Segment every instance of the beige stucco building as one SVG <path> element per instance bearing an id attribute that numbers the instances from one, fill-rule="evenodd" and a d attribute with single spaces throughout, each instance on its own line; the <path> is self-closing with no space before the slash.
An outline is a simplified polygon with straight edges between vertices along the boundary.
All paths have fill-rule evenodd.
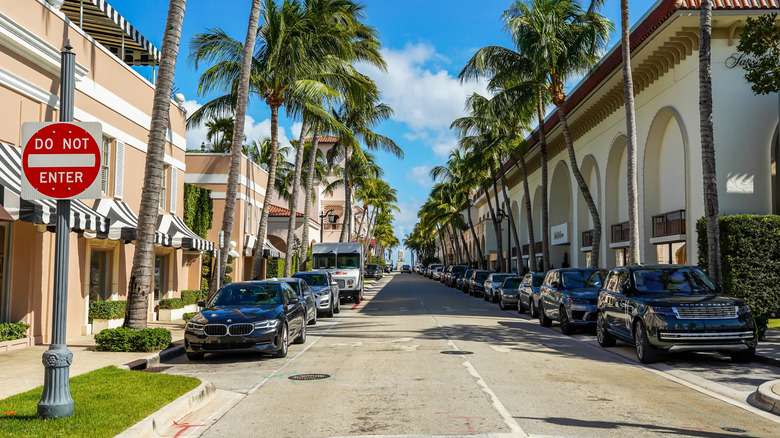
<path id="1" fill-rule="evenodd" d="M 23 122 L 59 121 L 60 53 L 68 40 L 76 55 L 75 121 L 96 121 L 102 123 L 102 199 L 76 201 L 71 221 L 67 319 L 67 337 L 89 333 L 88 310 L 91 301 L 126 299 L 141 193 L 154 90 L 154 85 L 134 70 L 131 65 L 155 65 L 160 52 L 104 2 L 87 2 L 67 1 L 60 11 L 41 0 L 3 2 L 0 12 L 0 115 L 0 180 L 3 190 L 2 206 L 10 215 L 0 225 L 0 322 L 23 321 L 31 325 L 29 332 L 33 343 L 49 342 L 51 335 L 51 308 L 54 258 L 54 201 L 29 201 L 20 199 L 19 187 L 20 127 Z M 185 165 L 185 111 L 173 100 L 170 104 L 170 126 L 165 151 L 164 189 L 159 204 L 158 228 L 155 249 L 154 299 L 150 299 L 149 318 L 155 319 L 155 302 L 162 298 L 178 297 L 182 289 L 200 289 L 200 262 L 202 252 L 213 248 L 213 244 L 194 235 L 181 221 Z"/>
<path id="2" fill-rule="evenodd" d="M 659 0 L 632 29 L 632 68 L 635 81 L 641 262 L 695 264 L 698 260 L 696 221 L 704 216 L 701 147 L 699 127 L 698 34 L 698 2 L 691 0 Z M 713 17 L 712 50 L 713 117 L 720 215 L 742 213 L 779 214 L 780 196 L 776 174 L 778 115 L 778 95 L 755 96 L 746 82 L 736 47 L 746 17 L 780 11 L 779 1 L 753 2 L 746 0 L 714 5 Z M 627 262 L 628 234 L 628 210 L 625 108 L 623 104 L 622 59 L 619 44 L 604 56 L 595 68 L 568 94 L 567 115 L 580 168 L 598 208 L 602 227 L 599 266 L 613 267 Z M 547 118 L 545 128 L 548 138 L 550 263 L 560 268 L 565 254 L 571 266 L 585 266 L 593 244 L 590 240 L 593 222 L 571 171 L 556 111 Z M 464 235 L 473 256 L 479 244 L 494 267 L 497 256 L 495 233 L 483 193 L 477 194 L 472 212 L 478 236 L 476 242 L 467 230 Z M 524 190 L 518 167 L 506 162 L 511 207 L 523 250 L 523 265 L 527 265 L 529 243 Z M 541 257 L 541 176 L 539 147 L 531 137 L 532 148 L 526 157 L 537 257 Z M 508 220 L 501 223 L 505 258 Z M 513 266 L 518 266 L 517 250 L 512 243 Z M 501 195 L 498 204 L 506 209 Z"/>

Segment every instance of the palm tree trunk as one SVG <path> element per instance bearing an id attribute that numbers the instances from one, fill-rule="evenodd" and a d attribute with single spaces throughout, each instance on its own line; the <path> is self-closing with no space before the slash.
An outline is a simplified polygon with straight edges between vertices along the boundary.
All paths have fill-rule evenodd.
<path id="1" fill-rule="evenodd" d="M 468 218 L 469 226 L 474 241 L 477 248 L 479 263 L 481 269 L 485 269 L 484 255 L 474 227 L 471 212 L 470 206 L 468 204 L 466 209 Z"/>
<path id="2" fill-rule="evenodd" d="M 364 222 L 367 215 L 368 210 L 369 206 L 365 203 L 363 206 L 363 213 L 360 221 L 359 226 L 357 230 L 358 237 L 363 228 Z M 366 237 L 368 234 L 368 232 L 366 232 Z"/>
<path id="3" fill-rule="evenodd" d="M 549 221 L 548 198 L 548 184 L 547 151 L 546 134 L 544 126 L 544 114 L 542 94 L 542 85 L 537 86 L 537 110 L 539 122 L 539 132 L 542 180 L 541 185 L 541 207 L 543 263 L 543 271 L 546 272 L 550 270 L 549 237 Z M 529 249 L 529 255 L 535 259 L 535 248 Z"/>
<path id="4" fill-rule="evenodd" d="M 154 242 L 162 180 L 164 169 L 163 165 L 167 128 L 170 118 L 171 94 L 185 8 L 187 0 L 170 0 L 162 48 L 162 55 L 155 89 L 145 166 L 145 170 L 137 232 L 137 237 L 128 288 L 127 315 L 124 322 L 124 327 L 139 330 L 147 327 L 148 299 L 151 292 L 151 281 L 154 263 Z"/>
<path id="5" fill-rule="evenodd" d="M 268 169 L 268 181 L 261 214 L 261 218 L 257 236 L 258 242 L 255 247 L 253 255 L 254 259 L 251 276 L 251 279 L 258 279 L 259 277 L 263 262 L 263 247 L 267 231 L 270 201 L 273 197 L 275 189 L 276 172 L 278 161 L 278 116 L 279 104 L 274 104 L 270 106 L 271 114 L 271 148 Z"/>
<path id="6" fill-rule="evenodd" d="M 636 264 L 640 263 L 639 235 L 638 182 L 636 173 L 637 167 L 637 153 L 636 120 L 630 52 L 629 0 L 621 0 L 621 19 L 623 67 L 623 74 L 627 131 L 627 166 L 630 242 L 630 264 Z"/>
<path id="7" fill-rule="evenodd" d="M 344 177 L 343 175 L 345 197 L 344 204 L 344 216 L 342 220 L 342 227 L 339 239 L 339 242 L 347 242 L 351 240 L 351 235 L 348 236 L 351 213 L 351 188 L 349 174 L 350 161 L 349 146 L 345 146 L 345 154 Z"/>
<path id="8" fill-rule="evenodd" d="M 504 218 L 505 217 L 498 218 L 497 216 L 498 221 L 497 236 L 497 244 L 498 250 L 497 257 L 500 261 L 497 266 L 498 268 L 498 272 L 507 272 L 508 267 L 505 264 L 505 259 L 503 255 L 503 234 L 501 224 Z M 495 176 L 491 176 L 494 193 L 494 199 L 496 206 L 496 212 L 503 211 L 499 206 L 500 206 L 498 195 L 497 182 Z M 498 164 L 498 168 L 502 167 L 500 161 Z"/>
<path id="9" fill-rule="evenodd" d="M 461 255 L 460 251 L 459 242 L 456 235 L 456 229 L 450 222 L 449 227 L 449 233 L 452 238 L 453 244 L 453 248 L 455 256 L 454 259 L 454 263 L 461 264 Z"/>
<path id="10" fill-rule="evenodd" d="M 502 192 L 503 198 L 508 211 L 507 213 L 511 232 L 515 243 L 515 248 L 517 248 L 518 260 L 518 266 L 521 259 L 521 247 L 515 223 L 514 215 L 511 208 L 511 204 L 508 196 L 507 189 L 508 186 L 506 176 L 502 166 L 499 166 L 500 175 L 503 187 Z M 512 271 L 511 260 L 512 256 L 511 251 L 511 244 L 507 241 L 508 249 L 508 255 L 507 260 L 509 261 L 508 272 Z"/>
<path id="11" fill-rule="evenodd" d="M 233 137 L 231 147 L 231 161 L 225 197 L 225 206 L 223 214 L 222 230 L 224 234 L 224 246 L 219 249 L 222 255 L 218 269 L 212 271 L 212 276 L 209 291 L 209 297 L 216 292 L 217 280 L 224 277 L 228 259 L 228 250 L 233 228 L 243 143 L 244 129 L 249 88 L 249 83 L 255 43 L 258 27 L 261 4 L 262 0 L 253 0 L 251 7 L 244 49 L 242 56 L 242 64 L 237 92 L 237 98 Z"/>
<path id="12" fill-rule="evenodd" d="M 446 249 L 444 245 L 444 234 L 441 228 L 437 223 L 436 227 L 438 231 L 438 235 L 439 237 L 442 260 L 439 261 L 443 264 L 447 263 L 446 262 Z"/>
<path id="13" fill-rule="evenodd" d="M 311 212 L 312 194 L 314 175 L 317 155 L 319 136 L 319 125 L 315 124 L 313 127 L 313 136 L 310 151 L 307 176 L 306 180 L 304 210 L 304 221 L 306 225 L 303 228 L 302 238 L 303 254 L 303 268 L 305 271 L 308 262 L 309 234 L 309 227 L 308 225 Z"/>
<path id="14" fill-rule="evenodd" d="M 501 237 L 500 226 L 498 222 L 496 213 L 490 200 L 489 185 L 486 184 L 484 189 L 487 203 L 488 205 L 496 236 L 497 248 L 497 268 L 498 272 L 502 272 L 502 260 L 503 258 L 501 254 L 502 249 L 501 246 Z"/>
<path id="15" fill-rule="evenodd" d="M 523 173 L 523 182 L 526 200 L 525 205 L 528 223 L 529 247 L 529 272 L 536 272 L 537 268 L 535 252 L 535 242 L 532 208 L 529 189 L 527 169 L 525 160 L 521 157 L 518 161 L 520 164 L 521 169 Z"/>
<path id="16" fill-rule="evenodd" d="M 594 224 L 593 233 L 593 242 L 591 256 L 588 266 L 592 268 L 599 268 L 601 237 L 601 223 L 598 210 L 587 185 L 580 171 L 567 121 L 563 102 L 559 102 L 557 105 L 560 122 L 568 152 L 571 169 L 575 179 L 588 207 Z"/>
<path id="17" fill-rule="evenodd" d="M 467 264 L 470 268 L 472 265 L 472 260 L 471 255 L 464 237 L 462 232 L 458 233 L 461 240 L 461 245 L 464 251 L 465 256 L 467 263 Z"/>
<path id="18" fill-rule="evenodd" d="M 305 146 L 305 137 L 308 130 L 307 120 L 303 119 L 297 150 L 292 185 L 292 195 L 290 203 L 290 213 L 288 221 L 287 240 L 287 251 L 285 256 L 284 277 L 289 277 L 292 272 L 293 249 L 295 245 L 297 214 L 297 205 L 300 189 L 301 172 L 303 163 L 303 158 Z M 308 227 L 307 217 L 304 217 L 303 225 L 304 229 Z"/>
<path id="19" fill-rule="evenodd" d="M 712 93 L 711 64 L 712 0 L 702 0 L 700 18 L 699 71 L 700 88 L 699 92 L 701 145 L 702 153 L 703 188 L 705 209 L 705 217 L 707 234 L 709 270 L 708 275 L 717 286 L 722 286 L 722 272 L 719 237 L 719 204 L 716 175 L 716 160 L 715 155 L 712 116 L 713 112 Z"/>

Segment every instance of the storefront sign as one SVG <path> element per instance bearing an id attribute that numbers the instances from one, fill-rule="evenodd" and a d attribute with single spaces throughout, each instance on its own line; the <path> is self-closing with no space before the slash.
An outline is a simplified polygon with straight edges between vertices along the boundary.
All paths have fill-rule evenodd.
<path id="1" fill-rule="evenodd" d="M 93 199 L 101 198 L 101 153 L 98 141 L 102 136 L 101 125 L 96 122 L 58 122 L 54 123 L 38 122 L 27 122 L 22 125 L 23 146 L 22 157 L 22 171 L 21 194 L 24 199 Z"/>
<path id="2" fill-rule="evenodd" d="M 553 227 L 551 227 L 551 245 L 569 244 L 568 233 L 568 223 L 564 223 Z"/>
<path id="3" fill-rule="evenodd" d="M 754 60 L 743 53 L 736 52 L 729 57 L 725 60 L 725 66 L 730 69 L 737 67 L 743 68 L 750 64 L 754 62 Z"/>

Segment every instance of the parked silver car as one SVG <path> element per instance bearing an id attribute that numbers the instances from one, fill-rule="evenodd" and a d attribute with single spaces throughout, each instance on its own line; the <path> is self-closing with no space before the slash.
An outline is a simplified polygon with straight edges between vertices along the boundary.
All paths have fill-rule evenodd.
<path id="1" fill-rule="evenodd" d="M 484 292 L 483 296 L 484 300 L 488 301 L 495 302 L 499 301 L 499 296 L 495 290 L 501 285 L 502 285 L 505 279 L 515 276 L 514 274 L 504 273 L 491 273 L 487 278 L 484 283 Z"/>
<path id="2" fill-rule="evenodd" d="M 434 269 L 432 273 L 432 279 L 438 281 L 441 279 L 443 268 L 444 267 L 440 266 Z"/>
<path id="3" fill-rule="evenodd" d="M 545 277 L 545 273 L 528 273 L 523 278 L 519 291 L 519 297 L 518 312 L 522 313 L 528 310 L 532 318 L 537 318 L 540 305 L 540 289 Z"/>
<path id="4" fill-rule="evenodd" d="M 509 276 L 500 284 L 493 283 L 494 294 L 498 296 L 499 306 L 500 310 L 505 310 L 508 308 L 513 308 L 518 306 L 519 288 L 523 279 L 518 276 Z"/>
<path id="5" fill-rule="evenodd" d="M 319 313 L 327 317 L 333 317 L 334 314 L 340 312 L 340 306 L 339 289 L 336 282 L 328 271 L 319 270 L 315 271 L 297 272 L 291 277 L 303 279 L 315 295 L 317 308 Z"/>
<path id="6" fill-rule="evenodd" d="M 292 287 L 301 302 L 303 303 L 306 310 L 306 323 L 309 325 L 314 325 L 317 321 L 317 301 L 314 293 L 303 279 L 299 278 L 281 278 L 278 280 L 285 282 Z"/>

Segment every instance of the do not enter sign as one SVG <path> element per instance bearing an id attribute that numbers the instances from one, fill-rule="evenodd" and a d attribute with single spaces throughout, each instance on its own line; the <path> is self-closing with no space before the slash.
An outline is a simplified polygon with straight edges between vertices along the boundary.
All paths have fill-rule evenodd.
<path id="1" fill-rule="evenodd" d="M 101 124 L 97 122 L 53 123 L 29 122 L 22 125 L 22 133 L 24 146 L 22 152 L 22 199 L 95 199 L 101 197 L 101 156 L 100 145 L 97 140 L 102 138 Z"/>

